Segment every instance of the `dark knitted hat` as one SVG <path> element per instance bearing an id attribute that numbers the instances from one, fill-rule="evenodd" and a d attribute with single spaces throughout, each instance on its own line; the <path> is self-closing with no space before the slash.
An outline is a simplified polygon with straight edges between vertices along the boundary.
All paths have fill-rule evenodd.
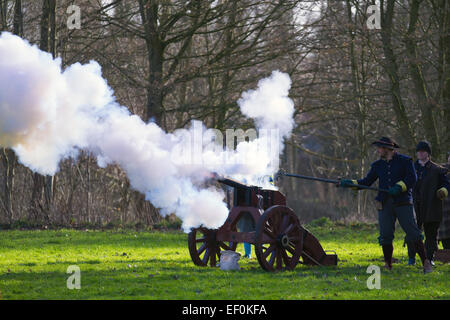
<path id="1" fill-rule="evenodd" d="M 372 145 L 383 147 L 391 149 L 400 148 L 400 146 L 391 139 L 387 137 L 381 137 L 381 138 L 373 142 Z"/>
<path id="2" fill-rule="evenodd" d="M 431 144 L 427 141 L 421 141 L 417 144 L 416 148 L 416 152 L 419 151 L 426 151 L 430 156 L 432 153 L 431 148 Z"/>

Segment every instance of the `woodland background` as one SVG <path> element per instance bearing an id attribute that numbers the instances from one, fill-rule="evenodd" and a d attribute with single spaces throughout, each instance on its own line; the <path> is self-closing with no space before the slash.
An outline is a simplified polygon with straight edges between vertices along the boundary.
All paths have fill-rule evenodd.
<path id="1" fill-rule="evenodd" d="M 392 136 L 402 147 L 401 152 L 413 156 L 416 143 L 424 138 L 432 143 L 434 160 L 443 163 L 450 148 L 450 2 L 445 0 L 391 0 L 369 1 L 347 0 L 338 1 L 288 0 L 269 1 L 253 0 L 131 0 L 127 1 L 73 0 L 0 0 L 0 31 L 13 32 L 62 60 L 63 66 L 97 60 L 102 67 L 103 73 L 119 102 L 147 121 L 151 119 L 169 132 L 186 125 L 193 119 L 201 119 L 208 127 L 223 130 L 231 128 L 250 128 L 254 125 L 241 115 L 236 102 L 243 91 L 254 88 L 258 80 L 277 70 L 288 72 L 293 82 L 289 96 L 295 101 L 297 126 L 282 155 L 282 167 L 293 173 L 334 178 L 342 177 L 357 178 L 365 175 L 376 156 L 369 143 L 381 136 Z M 178 222 L 173 216 L 163 219 L 155 208 L 140 194 L 132 189 L 123 171 L 115 165 L 100 169 L 92 155 L 84 153 L 76 160 L 67 160 L 61 163 L 59 172 L 54 176 L 41 176 L 20 165 L 12 150 L 0 148 L 0 224 L 4 227 L 43 226 L 132 226 L 155 227 Z M 289 204 L 304 222 L 323 216 L 336 220 L 374 221 L 374 192 L 355 192 L 337 189 L 334 185 L 284 178 L 280 189 L 287 194 Z M 69 29 L 67 9 L 71 4 L 81 7 L 81 29 Z M 367 28 L 368 6 L 376 4 L 380 7 L 381 29 Z"/>

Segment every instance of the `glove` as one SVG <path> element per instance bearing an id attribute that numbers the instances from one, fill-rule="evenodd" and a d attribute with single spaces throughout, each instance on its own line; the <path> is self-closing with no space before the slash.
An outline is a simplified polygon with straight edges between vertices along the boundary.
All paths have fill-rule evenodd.
<path id="1" fill-rule="evenodd" d="M 444 187 L 439 189 L 438 189 L 436 193 L 437 197 L 441 200 L 445 199 L 448 195 L 448 190 Z"/>
<path id="2" fill-rule="evenodd" d="M 389 195 L 394 196 L 395 196 L 401 193 L 402 189 L 403 188 L 399 185 L 397 184 L 388 189 L 388 191 Z"/>
<path id="3" fill-rule="evenodd" d="M 340 179 L 340 181 L 339 186 L 342 187 L 346 188 L 347 187 L 353 187 L 355 184 L 355 180 L 347 179 Z"/>

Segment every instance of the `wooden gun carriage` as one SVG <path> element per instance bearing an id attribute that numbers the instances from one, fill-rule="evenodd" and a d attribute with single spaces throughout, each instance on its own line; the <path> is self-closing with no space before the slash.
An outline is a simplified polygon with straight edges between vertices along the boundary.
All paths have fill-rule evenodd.
<path id="1" fill-rule="evenodd" d="M 190 255 L 195 265 L 202 266 L 215 266 L 220 259 L 220 253 L 224 250 L 230 250 L 235 251 L 238 243 L 245 242 L 254 245 L 256 256 L 261 267 L 266 271 L 287 270 L 293 270 L 299 262 L 308 265 L 322 265 L 326 266 L 337 265 L 337 254 L 327 254 L 323 249 L 318 240 L 306 229 L 302 226 L 293 210 L 286 206 L 286 198 L 281 192 L 243 184 L 232 179 L 220 179 L 219 182 L 234 188 L 233 205 L 224 224 L 219 229 L 209 229 L 203 227 L 192 229 L 188 236 L 188 244 Z M 255 230 L 246 232 L 238 230 L 238 222 L 245 215 L 253 219 Z"/>

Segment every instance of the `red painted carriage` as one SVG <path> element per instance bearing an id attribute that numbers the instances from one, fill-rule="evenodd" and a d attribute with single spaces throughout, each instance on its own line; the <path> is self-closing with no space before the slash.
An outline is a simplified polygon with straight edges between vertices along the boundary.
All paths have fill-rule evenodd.
<path id="1" fill-rule="evenodd" d="M 297 216 L 286 204 L 286 198 L 281 192 L 243 184 L 230 179 L 221 179 L 217 181 L 234 188 L 233 205 L 225 222 L 220 228 L 214 230 L 201 227 L 192 230 L 188 236 L 188 243 L 190 255 L 195 265 L 202 266 L 216 266 L 222 250 L 236 250 L 238 242 L 246 242 L 254 245 L 256 256 L 261 267 L 266 271 L 291 270 L 299 263 L 310 265 L 337 265 L 337 257 L 335 253 L 329 255 L 325 252 L 317 239 L 301 225 Z M 238 221 L 245 216 L 252 218 L 255 227 L 253 231 L 244 232 L 238 229 Z"/>

